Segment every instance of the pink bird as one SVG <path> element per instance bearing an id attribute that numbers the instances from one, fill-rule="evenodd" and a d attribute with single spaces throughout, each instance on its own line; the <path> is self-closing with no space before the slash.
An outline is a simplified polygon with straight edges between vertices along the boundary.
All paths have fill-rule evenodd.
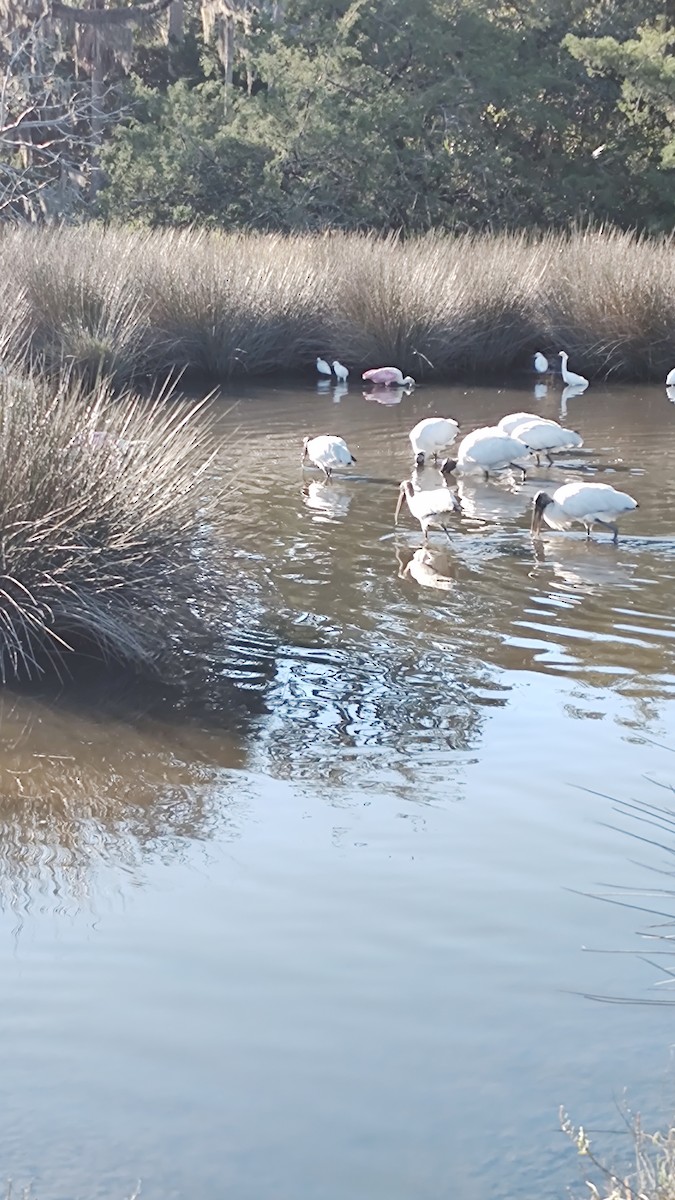
<path id="1" fill-rule="evenodd" d="M 378 385 L 389 386 L 393 385 L 406 387 L 415 385 L 415 380 L 409 376 L 404 377 L 400 369 L 396 367 L 380 367 L 382 368 L 371 369 L 362 373 L 362 378 Z"/>

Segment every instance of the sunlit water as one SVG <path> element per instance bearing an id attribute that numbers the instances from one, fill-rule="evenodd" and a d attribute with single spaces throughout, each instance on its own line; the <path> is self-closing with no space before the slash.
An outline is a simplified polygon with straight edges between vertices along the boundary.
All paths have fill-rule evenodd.
<path id="1" fill-rule="evenodd" d="M 665 784 L 675 783 L 675 410 L 660 389 L 592 389 L 567 401 L 566 422 L 584 435 L 584 449 L 519 482 L 464 480 L 458 485 L 464 512 L 451 539 L 433 533 L 428 556 L 409 513 L 393 528 L 398 483 L 411 472 L 408 430 L 424 414 L 454 414 L 465 431 L 515 409 L 560 414 L 560 391 L 432 389 L 368 400 L 354 384 L 346 390 L 269 387 L 223 397 L 214 488 L 237 469 L 237 487 L 226 491 L 216 520 L 238 549 L 230 570 L 248 572 L 264 670 L 252 712 L 193 721 L 96 708 L 86 699 L 0 699 L 0 923 L 0 1171 L 47 1200 L 127 1197 L 140 1179 L 148 1200 L 300 1200 L 561 1197 L 570 1183 L 582 1194 L 585 1171 L 557 1129 L 561 1102 L 621 1162 L 626 1151 L 614 1102 L 625 1086 L 631 1103 L 656 1120 L 671 1115 L 670 1009 L 604 1004 L 587 996 L 670 998 L 653 949 L 635 934 L 665 919 L 593 899 L 589 893 L 671 913 L 667 890 L 675 840 L 663 822 L 628 804 L 669 805 Z M 615 483 L 639 499 L 616 548 L 603 533 L 588 545 L 582 533 L 528 536 L 532 494 L 579 477 Z M 359 460 L 351 475 L 325 484 L 299 465 L 303 435 L 339 431 Z M 584 950 L 642 950 L 652 961 Z"/>

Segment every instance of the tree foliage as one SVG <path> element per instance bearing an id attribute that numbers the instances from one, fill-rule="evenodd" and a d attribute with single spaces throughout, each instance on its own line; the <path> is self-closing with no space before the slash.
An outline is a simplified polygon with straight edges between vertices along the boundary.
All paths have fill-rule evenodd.
<path id="1" fill-rule="evenodd" d="M 423 231 L 432 228 L 558 227 L 594 219 L 655 230 L 672 227 L 671 169 L 675 163 L 675 69 L 672 56 L 675 30 L 657 0 L 173 0 L 161 26 L 135 23 L 133 49 L 124 61 L 107 59 L 103 75 L 123 94 L 126 114 L 111 122 L 99 150 L 104 187 L 93 200 L 99 216 L 155 226 L 192 223 L 288 230 L 337 228 Z M 116 14 L 129 0 L 80 0 L 81 6 Z"/>

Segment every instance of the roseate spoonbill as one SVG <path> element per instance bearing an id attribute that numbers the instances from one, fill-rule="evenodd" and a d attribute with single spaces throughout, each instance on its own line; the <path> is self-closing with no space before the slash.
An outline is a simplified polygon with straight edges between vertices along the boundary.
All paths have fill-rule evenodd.
<path id="1" fill-rule="evenodd" d="M 526 472 L 522 461 L 530 459 L 530 451 L 526 444 L 496 427 L 479 428 L 468 435 L 460 443 L 456 460 L 445 459 L 441 466 L 442 474 L 448 474 L 456 469 L 463 472 L 481 470 L 487 480 L 490 473 L 511 467 L 521 470 L 524 480 Z"/>
<path id="2" fill-rule="evenodd" d="M 551 495 L 541 490 L 534 497 L 531 530 L 532 535 L 539 534 L 543 519 L 552 529 L 567 530 L 575 521 L 583 524 L 590 539 L 593 524 L 598 524 L 612 531 L 614 544 L 618 542 L 618 531 L 615 518 L 638 507 L 637 501 L 629 495 L 605 484 L 579 482 L 562 485 Z"/>
<path id="3" fill-rule="evenodd" d="M 330 478 L 333 468 L 338 467 L 349 467 L 357 462 L 344 441 L 340 436 L 323 434 L 312 438 L 305 438 L 303 444 L 302 464 L 303 468 L 307 459 L 322 470 L 326 478 Z"/>
<path id="4" fill-rule="evenodd" d="M 430 527 L 442 528 L 451 541 L 447 526 L 453 514 L 462 511 L 455 494 L 445 486 L 423 491 L 416 491 L 412 480 L 401 481 L 395 516 L 395 524 L 397 524 L 400 511 L 405 498 L 411 515 L 420 523 L 425 543 L 428 539 L 428 531 Z"/>
<path id="5" fill-rule="evenodd" d="M 568 353 L 560 350 L 559 354 L 561 358 L 561 372 L 564 383 L 571 386 L 579 390 L 585 389 L 589 385 L 589 381 L 584 377 L 568 370 Z"/>
<path id="6" fill-rule="evenodd" d="M 320 357 L 317 357 L 316 362 L 316 369 L 319 374 L 327 376 L 332 376 L 332 370 L 330 364 L 324 359 Z"/>
<path id="7" fill-rule="evenodd" d="M 338 382 L 346 382 L 349 375 L 349 369 L 346 367 L 337 360 L 333 360 L 332 367 Z"/>
<path id="8" fill-rule="evenodd" d="M 549 363 L 547 358 L 540 352 L 536 352 L 534 356 L 534 367 L 537 372 L 541 374 L 548 372 L 549 368 Z"/>
<path id="9" fill-rule="evenodd" d="M 362 379 L 371 381 L 372 383 L 387 386 L 395 385 L 406 387 L 415 385 L 415 380 L 409 376 L 404 377 L 400 369 L 396 367 L 381 367 L 363 372 Z"/>
<path id="10" fill-rule="evenodd" d="M 561 451 L 566 449 L 577 448 L 583 445 L 583 439 L 579 433 L 573 430 L 563 428 L 555 421 L 533 420 L 519 424 L 511 431 L 514 437 L 524 442 L 535 456 L 538 464 L 542 453 L 546 455 L 548 465 L 552 465 L 551 452 Z"/>
<path id="11" fill-rule="evenodd" d="M 675 367 L 667 373 L 665 382 L 667 387 L 671 387 L 675 386 Z"/>
<path id="12" fill-rule="evenodd" d="M 435 417 L 422 419 L 410 432 L 409 437 L 418 467 L 424 466 L 426 455 L 433 454 L 434 462 L 437 462 L 438 452 L 450 446 L 455 440 L 459 427 L 458 422 L 452 418 Z"/>

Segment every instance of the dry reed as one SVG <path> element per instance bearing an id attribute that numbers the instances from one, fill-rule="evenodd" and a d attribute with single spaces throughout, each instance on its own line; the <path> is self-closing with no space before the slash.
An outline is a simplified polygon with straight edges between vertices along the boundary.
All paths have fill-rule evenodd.
<path id="1" fill-rule="evenodd" d="M 140 231 L 92 227 L 48 230 L 7 229 L 0 239 L 0 328 L 21 329 L 17 351 L 27 346 L 32 357 L 52 374 L 68 364 L 90 380 L 102 372 L 120 384 L 138 377 L 165 377 L 169 371 L 196 372 L 215 380 L 312 370 L 315 355 L 340 358 L 357 374 L 366 367 L 392 362 L 417 378 L 450 378 L 509 372 L 529 366 L 531 353 L 540 348 L 558 365 L 557 350 L 567 348 L 575 368 L 595 378 L 662 380 L 675 362 L 675 241 L 608 229 L 546 234 L 453 235 L 438 233 L 408 240 L 353 234 L 291 236 L 197 231 Z"/>
<path id="2" fill-rule="evenodd" d="M 204 535 L 200 478 L 208 465 L 211 436 L 208 420 L 199 419 L 201 405 L 186 407 L 161 395 L 151 403 L 127 394 L 114 398 L 102 382 L 92 392 L 65 377 L 57 384 L 9 372 L 0 375 L 0 678 L 3 682 L 64 673 L 74 655 L 123 664 L 139 672 L 155 672 L 173 641 L 196 624 L 204 573 L 199 551 Z"/>

